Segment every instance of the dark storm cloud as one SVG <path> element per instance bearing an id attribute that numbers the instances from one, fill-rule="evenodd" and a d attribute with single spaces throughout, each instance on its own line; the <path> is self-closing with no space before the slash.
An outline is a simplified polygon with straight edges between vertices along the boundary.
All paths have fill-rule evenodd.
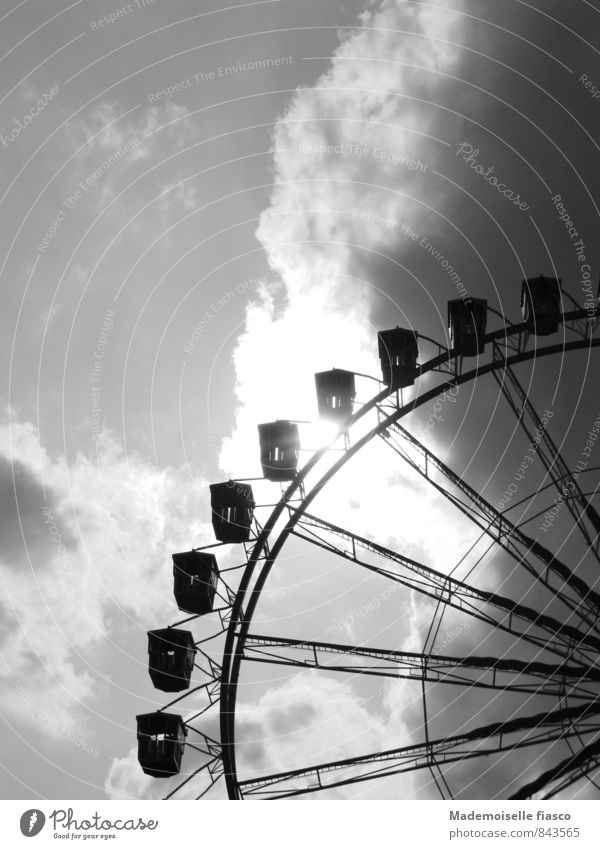
<path id="1" fill-rule="evenodd" d="M 535 8 L 513 3 L 498 4 L 487 1 L 466 3 L 461 42 L 457 63 L 450 76 L 438 76 L 431 105 L 423 103 L 420 108 L 432 123 L 431 133 L 451 147 L 433 147 L 434 165 L 426 174 L 416 174 L 419 185 L 405 220 L 419 235 L 413 242 L 397 227 L 389 246 L 389 260 L 363 254 L 359 259 L 366 277 L 373 280 L 406 313 L 406 320 L 443 341 L 446 321 L 445 301 L 462 296 L 456 278 L 445 266 L 444 260 L 456 271 L 469 295 L 486 297 L 513 320 L 519 319 L 519 287 L 522 276 L 557 270 L 575 296 L 580 296 L 577 261 L 573 244 L 560 221 L 550 197 L 558 193 L 565 199 L 592 256 L 591 267 L 597 267 L 598 259 L 590 223 L 597 214 L 593 201 L 599 188 L 593 127 L 597 122 L 599 105 L 579 78 L 597 79 L 600 66 L 597 54 L 585 44 L 583 35 L 599 22 L 597 13 L 582 4 L 542 3 Z M 389 301 L 382 299 L 374 303 L 373 318 L 377 326 L 389 323 Z M 418 80 L 414 96 L 424 96 L 430 83 Z M 499 192 L 492 179 L 514 194 L 514 199 Z M 423 203 L 432 206 L 427 221 L 422 219 Z M 521 209 L 513 203 L 517 198 L 530 209 Z M 388 189 L 405 188 L 391 180 Z"/>

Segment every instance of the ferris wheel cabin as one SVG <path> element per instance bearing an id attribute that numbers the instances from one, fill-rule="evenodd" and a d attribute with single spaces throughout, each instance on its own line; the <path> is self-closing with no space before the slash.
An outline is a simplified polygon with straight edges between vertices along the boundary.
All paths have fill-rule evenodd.
<path id="1" fill-rule="evenodd" d="M 292 422 L 280 420 L 258 425 L 261 463 L 264 478 L 270 481 L 279 482 L 291 481 L 295 476 L 297 471 L 300 443 L 298 425 Z"/>
<path id="2" fill-rule="evenodd" d="M 356 393 L 354 373 L 346 370 L 338 369 L 334 369 L 315 374 L 315 380 L 319 418 L 333 422 L 340 426 L 353 415 L 354 401 Z"/>
<path id="3" fill-rule="evenodd" d="M 448 326 L 450 341 L 450 346 L 459 356 L 475 356 L 484 352 L 484 339 L 486 331 L 487 317 L 487 300 L 483 299 L 467 298 L 448 301 Z"/>
<path id="4" fill-rule="evenodd" d="M 205 552 L 191 551 L 173 554 L 174 596 L 180 610 L 192 614 L 200 615 L 209 613 L 213 610 L 214 599 L 219 578 L 219 572 L 215 555 Z"/>
<path id="5" fill-rule="evenodd" d="M 187 734 L 187 729 L 180 715 L 163 713 L 159 711 L 154 713 L 137 715 L 138 760 L 145 774 L 155 777 L 168 777 L 179 773 Z"/>
<path id="6" fill-rule="evenodd" d="M 190 681 L 195 659 L 196 648 L 191 631 L 169 628 L 148 631 L 149 674 L 155 688 L 167 692 L 179 692 L 189 688 Z"/>
<path id="7" fill-rule="evenodd" d="M 228 482 L 210 485 L 213 529 L 217 540 L 226 543 L 239 543 L 248 542 L 250 538 L 255 503 L 251 486 L 240 482 L 228 481 Z"/>
<path id="8" fill-rule="evenodd" d="M 562 316 L 561 303 L 561 279 L 541 275 L 536 278 L 529 278 L 522 281 L 521 304 L 523 319 L 527 324 L 529 330 L 537 335 L 549 335 L 557 331 Z"/>
<path id="9" fill-rule="evenodd" d="M 418 352 L 417 335 L 414 331 L 398 328 L 378 332 L 378 341 L 379 355 L 384 383 L 392 390 L 404 388 L 414 384 Z"/>

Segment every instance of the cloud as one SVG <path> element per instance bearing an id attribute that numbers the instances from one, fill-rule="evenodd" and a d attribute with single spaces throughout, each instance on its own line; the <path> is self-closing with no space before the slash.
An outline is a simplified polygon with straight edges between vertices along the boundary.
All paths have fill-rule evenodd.
<path id="1" fill-rule="evenodd" d="M 439 203 L 425 179 L 435 164 L 441 145 L 434 139 L 439 116 L 427 103 L 459 62 L 461 24 L 459 3 L 451 11 L 439 4 L 371 3 L 360 19 L 364 29 L 352 32 L 334 53 L 329 70 L 311 87 L 298 89 L 273 132 L 275 185 L 269 207 L 261 216 L 257 233 L 272 270 L 280 274 L 280 283 L 261 286 L 247 310 L 245 332 L 240 336 L 234 356 L 238 404 L 235 430 L 223 445 L 220 462 L 228 474 L 259 474 L 256 424 L 278 418 L 316 420 L 315 372 L 335 367 L 378 376 L 377 331 L 369 316 L 382 297 L 377 285 L 377 266 L 383 254 L 393 252 L 396 261 L 402 252 L 401 224 L 408 222 L 415 228 L 432 218 L 422 200 Z M 378 441 L 354 459 L 349 469 L 330 483 L 312 511 L 443 571 L 449 571 L 474 539 L 473 531 L 416 474 L 409 474 L 388 448 Z M 350 593 L 333 616 L 346 621 L 357 603 Z M 358 378 L 358 397 L 362 402 L 377 390 L 374 383 Z M 315 448 L 319 434 L 301 427 L 303 447 Z M 348 640 L 358 635 L 358 622 L 347 633 Z M 402 305 L 402 293 L 398 285 L 395 299 Z M 386 311 L 397 319 L 389 300 Z"/>
<path id="2" fill-rule="evenodd" d="M 172 214 L 174 209 L 181 208 L 187 213 L 198 207 L 198 193 L 195 187 L 189 182 L 179 181 L 181 182 L 169 182 L 165 183 L 160 194 L 157 206 L 161 214 Z"/>
<path id="3" fill-rule="evenodd" d="M 48 505 L 49 510 L 55 509 L 56 495 L 49 487 L 44 491 L 43 482 L 23 463 L 14 459 L 12 463 L 6 456 L 0 456 L 0 525 L 3 543 L 1 555 L 10 568 L 23 568 L 27 561 L 27 549 L 23 546 L 26 540 L 30 557 L 36 560 L 37 565 L 43 569 L 47 559 L 51 559 L 54 554 L 52 539 L 43 521 L 41 523 L 40 505 Z M 68 529 L 64 530 L 62 540 L 67 549 L 73 549 L 76 541 Z"/>
<path id="4" fill-rule="evenodd" d="M 273 268 L 281 272 L 291 300 L 317 288 L 328 290 L 331 300 L 337 299 L 339 312 L 355 303 L 355 312 L 362 311 L 372 298 L 368 284 L 344 279 L 344 275 L 354 275 L 357 263 L 365 265 L 365 252 L 383 250 L 398 243 L 398 226 L 409 220 L 413 225 L 427 217 L 425 203 L 410 195 L 433 199 L 422 176 L 434 166 L 440 146 L 432 135 L 435 113 L 425 101 L 457 64 L 460 50 L 451 44 L 460 28 L 460 4 L 455 4 L 455 13 L 438 4 L 419 5 L 393 1 L 366 10 L 362 16 L 363 29 L 350 34 L 334 53 L 329 71 L 319 78 L 314 87 L 299 89 L 278 122 L 274 135 L 275 185 L 270 208 L 262 214 L 258 234 Z"/>
<path id="5" fill-rule="evenodd" d="M 329 677 L 323 673 L 310 671 L 292 675 L 283 685 L 270 687 L 255 703 L 240 702 L 236 722 L 236 755 L 240 780 L 326 762 L 368 752 L 376 752 L 390 746 L 390 740 L 401 746 L 408 738 L 403 716 L 401 712 L 378 713 L 355 691 L 350 681 Z M 193 749 L 186 749 L 181 776 L 165 781 L 156 781 L 144 775 L 137 761 L 136 752 L 133 748 L 125 758 L 114 760 L 107 777 L 105 788 L 109 798 L 162 798 L 204 761 Z M 176 798 L 194 798 L 207 783 L 204 773 L 178 794 Z M 385 783 L 373 789 L 367 787 L 363 794 L 378 798 L 396 798 L 393 785 Z M 339 788 L 326 794 L 332 799 L 355 795 L 352 789 Z M 224 798 L 224 788 L 222 780 L 209 798 Z M 211 722 L 206 720 L 201 725 L 208 734 L 212 733 Z M 196 742 L 191 731 L 187 740 Z M 300 786 L 307 786 L 304 778 Z"/>
<path id="6" fill-rule="evenodd" d="M 93 655 L 114 638 L 125 656 L 128 650 L 115 635 L 125 626 L 146 629 L 151 622 L 167 618 L 173 611 L 170 553 L 196 544 L 208 535 L 204 482 L 190 480 L 187 470 L 157 469 L 135 453 L 126 454 L 112 435 L 101 435 L 94 460 L 80 452 L 72 461 L 46 452 L 33 425 L 24 423 L 0 428 L 0 496 L 5 507 L 2 513 L 4 547 L 0 560 L 1 577 L 4 589 L 0 609 L 2 616 L 3 687 L 0 703 L 15 719 L 35 723 L 37 712 L 21 710 L 23 688 L 36 703 L 49 706 L 56 724 L 62 727 L 78 727 L 83 721 L 83 706 L 107 685 L 106 672 L 95 668 Z M 40 730 L 52 734 L 52 727 L 42 724 Z"/>
<path id="7" fill-rule="evenodd" d="M 163 799 L 167 792 L 162 789 L 164 785 L 163 781 L 155 780 L 144 774 L 137 760 L 137 746 L 134 746 L 125 757 L 116 759 L 112 761 L 105 783 L 105 790 L 109 799 Z"/>
<path id="8" fill-rule="evenodd" d="M 171 142 L 178 140 L 184 141 L 188 135 L 182 130 L 181 119 L 187 115 L 189 111 L 185 107 L 170 101 L 147 108 L 138 117 L 134 111 L 124 115 L 115 102 L 102 100 L 86 117 L 79 117 L 69 122 L 65 128 L 65 134 L 73 149 L 84 154 L 115 151 L 133 138 L 150 136 L 160 129 L 165 127 Z M 148 141 L 145 146 L 134 152 L 133 159 L 149 158 L 151 150 L 149 146 L 158 140 L 156 136 L 152 141 Z M 170 126 L 174 122 L 178 125 L 176 131 Z"/>
<path id="9" fill-rule="evenodd" d="M 369 327 L 369 314 L 379 299 L 375 270 L 383 252 L 393 249 L 395 256 L 400 252 L 398 227 L 408 220 L 412 226 L 429 216 L 422 199 L 431 195 L 423 178 L 434 162 L 440 145 L 429 137 L 435 121 L 426 99 L 458 62 L 460 50 L 449 43 L 459 37 L 461 3 L 451 12 L 438 3 L 425 6 L 400 1 L 369 5 L 361 18 L 364 29 L 353 31 L 335 51 L 328 71 L 311 87 L 298 89 L 273 132 L 275 184 L 269 208 L 262 213 L 257 233 L 272 269 L 281 275 L 281 287 L 262 287 L 247 312 L 246 328 L 234 353 L 239 405 L 236 431 L 226 445 L 222 462 L 228 468 L 247 447 L 242 434 L 262 416 L 314 417 L 313 372 L 335 366 L 378 375 L 375 327 Z"/>
<path id="10" fill-rule="evenodd" d="M 64 130 L 68 144 L 77 156 L 68 171 L 71 183 L 80 187 L 88 200 L 96 195 L 94 189 L 101 188 L 94 202 L 99 211 L 136 175 L 133 170 L 138 164 L 160 161 L 163 155 L 171 155 L 176 148 L 181 149 L 195 140 L 191 125 L 181 120 L 189 114 L 185 107 L 170 101 L 148 107 L 141 113 L 134 111 L 124 115 L 115 102 L 101 101 L 88 115 L 69 121 Z M 180 183 L 180 200 L 189 208 L 191 189 Z"/>

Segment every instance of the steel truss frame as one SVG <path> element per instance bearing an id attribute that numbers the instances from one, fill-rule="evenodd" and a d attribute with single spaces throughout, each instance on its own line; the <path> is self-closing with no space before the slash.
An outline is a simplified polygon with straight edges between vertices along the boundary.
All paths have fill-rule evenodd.
<path id="1" fill-rule="evenodd" d="M 485 343 L 504 344 L 504 354 L 468 372 L 457 371 L 440 385 L 419 395 L 407 404 L 399 405 L 382 417 L 376 426 L 351 446 L 346 451 L 305 495 L 299 506 L 290 511 L 290 517 L 274 543 L 271 539 L 274 529 L 296 494 L 330 446 L 317 451 L 299 473 L 284 493 L 259 534 L 239 586 L 227 636 L 223 660 L 220 713 L 224 768 L 228 794 L 231 799 L 241 799 L 247 783 L 238 781 L 235 753 L 235 703 L 241 663 L 246 657 L 245 646 L 254 612 L 267 577 L 281 549 L 316 496 L 334 475 L 368 442 L 394 425 L 406 415 L 449 389 L 481 376 L 527 361 L 567 351 L 597 347 L 600 343 L 586 331 L 584 339 L 527 350 L 528 331 L 524 323 L 504 328 L 486 335 Z M 582 599 L 586 599 L 586 642 L 596 650 L 596 638 L 588 632 L 595 626 L 589 621 L 597 611 L 600 597 L 541 545 L 535 543 L 529 547 L 546 568 L 546 575 L 535 573 L 537 578 L 547 582 L 547 576 L 553 572 L 574 594 L 571 600 L 574 614 L 578 615 Z M 348 423 L 348 430 L 371 410 L 379 408 L 389 398 L 390 390 L 384 389 L 357 411 Z M 437 371 L 457 358 L 453 351 L 445 351 L 419 367 L 417 376 Z M 583 325 L 589 317 L 588 311 L 576 310 L 563 316 L 563 322 Z M 508 538 L 505 527 L 496 534 L 502 539 Z M 550 589 L 564 601 L 562 593 L 555 588 Z M 261 562 L 260 572 L 254 577 L 255 568 Z M 244 616 L 239 616 L 243 603 L 245 607 Z M 597 308 L 594 318 L 600 313 Z"/>
<path id="2" fill-rule="evenodd" d="M 385 431 L 379 434 L 409 465 L 418 472 L 438 491 L 473 521 L 481 530 L 487 534 L 538 582 L 547 590 L 562 601 L 581 622 L 587 630 L 598 629 L 598 616 L 600 612 L 600 594 L 591 588 L 545 547 L 524 532 L 493 506 L 455 472 L 396 421 L 391 423 Z M 430 475 L 430 467 L 439 472 L 455 491 L 442 486 Z M 402 443 L 416 450 L 424 459 L 422 466 L 404 448 Z M 527 559 L 530 553 L 545 567 L 541 574 Z M 549 583 L 550 574 L 559 581 L 558 585 Z M 466 497 L 467 504 L 457 495 L 456 490 Z M 392 434 L 400 440 L 394 441 Z"/>
<path id="3" fill-rule="evenodd" d="M 494 593 L 480 590 L 311 516 L 307 509 L 325 485 L 357 453 L 375 437 L 408 439 L 419 452 L 420 448 L 398 421 L 451 388 L 490 373 L 498 380 L 519 420 L 540 421 L 511 370 L 516 364 L 568 351 L 590 349 L 600 344 L 590 333 L 600 315 L 600 305 L 591 319 L 589 311 L 579 309 L 563 314 L 563 324 L 580 339 L 528 350 L 529 333 L 525 324 L 510 325 L 486 335 L 484 342 L 491 345 L 492 360 L 466 372 L 462 371 L 462 358 L 438 345 L 438 354 L 417 368 L 416 378 L 432 372 L 444 376 L 441 384 L 404 403 L 386 387 L 356 411 L 343 434 L 374 410 L 379 422 L 353 444 L 345 437 L 345 450 L 309 490 L 305 481 L 336 442 L 316 451 L 287 487 L 263 527 L 256 521 L 256 536 L 246 547 L 246 563 L 235 597 L 226 585 L 228 607 L 218 609 L 221 626 L 226 635 L 221 667 L 208 657 L 211 679 L 174 700 L 173 704 L 196 690 L 206 689 L 209 705 L 185 722 L 188 728 L 201 736 L 205 748 L 195 747 L 209 759 L 169 794 L 169 798 L 205 769 L 211 781 L 199 799 L 223 776 L 229 797 L 283 798 L 425 768 L 438 773 L 442 765 L 535 745 L 586 738 L 585 747 L 516 793 L 534 793 L 552 783 L 574 780 L 599 764 L 600 744 L 586 739 L 600 731 L 594 719 L 600 711 L 600 702 L 593 687 L 600 678 L 600 673 L 589 653 L 597 655 L 600 639 L 596 634 L 600 595 L 549 552 L 496 510 L 429 452 L 425 455 L 425 477 L 571 611 L 565 623 Z M 461 735 L 429 741 L 406 747 L 239 781 L 235 753 L 235 712 L 238 682 L 242 660 L 357 674 L 405 677 L 419 681 L 550 696 L 563 701 L 567 692 L 578 703 L 552 711 L 472 729 Z M 302 537 L 433 598 L 437 602 L 454 607 L 557 657 L 555 663 L 471 656 L 457 657 L 253 635 L 249 631 L 264 584 L 285 542 L 292 535 Z M 574 516 L 587 544 L 598 554 L 599 515 L 578 489 Z M 190 724 L 218 702 L 220 709 L 220 745 Z M 569 471 L 549 436 L 543 459 L 555 486 Z M 316 528 L 352 540 L 351 554 L 316 536 Z M 358 547 L 393 561 L 394 569 L 382 569 L 357 557 Z M 462 498 L 444 488 L 428 474 L 429 463 L 460 491 Z M 327 783 L 324 776 L 347 769 L 355 774 Z M 318 779 L 315 786 L 297 787 L 298 780 L 312 777 Z M 513 394 L 508 398 L 507 380 L 498 378 L 501 370 L 508 378 Z M 287 511 L 287 520 L 277 536 L 274 532 Z M 530 563 L 531 556 L 543 565 L 541 572 Z M 334 655 L 342 660 L 328 662 Z"/>
<path id="4" fill-rule="evenodd" d="M 551 616 L 540 613 L 532 608 L 501 595 L 477 588 L 467 583 L 435 570 L 379 544 L 310 514 L 304 514 L 296 524 L 293 534 L 368 569 L 400 583 L 445 605 L 452 607 L 513 636 L 565 658 L 581 656 L 587 664 L 591 661 L 584 652 L 588 646 L 598 651 L 600 644 L 599 639 Z M 401 571 L 392 571 L 367 562 L 356 554 L 358 548 L 381 556 L 398 566 L 403 567 Z M 344 549 L 319 535 L 316 528 L 352 543 L 352 551 Z"/>
<path id="5" fill-rule="evenodd" d="M 462 734 L 353 758 L 349 758 L 241 781 L 239 786 L 243 796 L 278 799 L 301 795 L 412 771 L 435 768 L 484 756 L 508 752 L 521 748 L 564 741 L 578 733 L 593 734 L 600 732 L 600 723 L 594 722 L 584 725 L 585 721 L 600 714 L 600 699 L 578 706 L 492 724 Z M 344 770 L 353 770 L 355 774 L 326 783 L 326 775 Z M 311 777 L 318 783 L 301 787 L 288 785 Z M 508 740 L 513 734 L 527 734 L 516 741 Z M 494 747 L 485 748 L 481 743 L 495 741 Z M 581 723 L 578 731 L 574 730 Z"/>
<path id="6" fill-rule="evenodd" d="M 245 639 L 243 660 L 295 667 L 423 681 L 497 690 L 550 696 L 561 699 L 568 687 L 570 697 L 591 700 L 597 695 L 594 690 L 584 688 L 583 683 L 600 681 L 600 670 L 581 665 L 554 664 L 470 655 L 461 657 L 417 653 L 314 641 L 286 639 L 250 634 Z M 330 655 L 340 656 L 344 662 L 331 663 L 327 661 Z"/>
<path id="7" fill-rule="evenodd" d="M 599 549 L 600 541 L 600 516 L 591 502 L 586 498 L 574 474 L 569 468 L 562 455 L 520 383 L 512 368 L 506 367 L 501 378 L 495 371 L 493 376 L 531 444 L 538 446 L 536 452 L 540 458 L 553 484 L 560 493 L 568 486 L 572 491 L 571 497 L 565 500 L 577 528 L 583 536 L 588 548 L 600 563 Z M 494 358 L 501 358 L 503 352 L 495 342 L 492 349 Z M 530 428 L 540 435 L 538 441 L 534 442 L 534 436 Z"/>

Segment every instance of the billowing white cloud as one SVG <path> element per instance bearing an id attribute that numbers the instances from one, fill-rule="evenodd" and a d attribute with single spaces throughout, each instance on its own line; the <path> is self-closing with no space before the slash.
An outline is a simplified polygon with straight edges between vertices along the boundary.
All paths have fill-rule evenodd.
<path id="1" fill-rule="evenodd" d="M 80 453 L 69 463 L 63 456 L 50 456 L 45 450 L 34 427 L 29 423 L 0 428 L 0 457 L 9 459 L 2 466 L 2 491 L 12 492 L 16 505 L 11 513 L 3 510 L 2 598 L 2 707 L 21 720 L 35 722 L 38 712 L 23 710 L 23 692 L 39 704 L 51 705 L 56 726 L 77 727 L 82 720 L 81 707 L 104 685 L 103 676 L 95 671 L 92 656 L 124 626 L 138 621 L 144 629 L 154 616 L 157 622 L 172 614 L 172 577 L 169 567 L 170 552 L 190 547 L 207 536 L 204 483 L 190 481 L 186 470 L 156 468 L 134 453 L 125 454 L 114 438 L 106 433 L 97 440 L 98 453 L 93 459 Z M 41 723 L 41 730 L 53 734 L 52 725 Z"/>
<path id="2" fill-rule="evenodd" d="M 401 2 L 371 3 L 360 19 L 364 28 L 349 35 L 333 55 L 330 69 L 312 87 L 299 89 L 276 126 L 274 155 L 276 182 L 269 208 L 263 213 L 257 234 L 272 268 L 281 275 L 281 284 L 262 286 L 247 311 L 246 327 L 235 352 L 238 404 L 236 430 L 225 443 L 221 459 L 228 474 L 257 470 L 256 423 L 277 418 L 316 419 L 314 372 L 336 367 L 379 376 L 375 329 L 368 320 L 377 282 L 368 278 L 369 261 L 362 250 L 402 252 L 398 242 L 398 226 L 406 218 L 413 226 L 426 212 L 410 194 L 428 195 L 423 178 L 430 165 L 420 155 L 435 156 L 435 144 L 426 139 L 435 129 L 436 115 L 424 101 L 456 67 L 461 49 L 450 43 L 460 38 L 460 3 L 450 11 L 440 3 L 423 5 Z M 353 461 L 351 470 L 340 485 L 332 484 L 323 509 L 336 512 L 339 523 L 351 524 L 358 532 L 402 545 L 404 551 L 448 570 L 473 534 L 449 519 L 438 498 L 412 476 L 398 474 L 403 464 L 381 445 Z M 358 378 L 358 399 L 363 401 L 376 391 L 376 384 Z M 314 436 L 307 432 L 303 445 L 314 447 Z"/>
<path id="3" fill-rule="evenodd" d="M 359 314 L 370 304 L 369 281 L 362 284 L 352 280 L 361 246 L 374 251 L 397 245 L 401 225 L 408 222 L 412 228 L 427 215 L 416 196 L 423 199 L 431 190 L 424 191 L 423 175 L 434 165 L 440 145 L 435 140 L 436 111 L 425 101 L 457 64 L 461 49 L 453 45 L 460 31 L 460 3 L 454 3 L 454 10 L 445 9 L 442 2 L 424 5 L 390 0 L 365 10 L 361 22 L 363 27 L 346 38 L 334 54 L 329 71 L 318 79 L 314 87 L 298 89 L 274 133 L 276 186 L 270 207 L 262 214 L 258 234 L 273 268 L 281 272 L 291 302 L 319 289 L 339 312 Z"/>
<path id="4" fill-rule="evenodd" d="M 448 10 L 440 3 L 423 5 L 401 2 L 371 3 L 360 19 L 364 28 L 351 33 L 334 53 L 330 69 L 311 87 L 298 89 L 274 130 L 274 162 L 276 183 L 269 208 L 262 214 L 257 234 L 271 267 L 281 275 L 281 287 L 262 288 L 257 301 L 248 308 L 246 330 L 239 340 L 235 358 L 239 405 L 237 430 L 224 452 L 223 463 L 229 469 L 248 450 L 243 435 L 259 421 L 274 417 L 314 418 L 313 372 L 335 366 L 378 375 L 375 328 L 369 326 L 369 311 L 375 300 L 376 279 L 370 279 L 369 262 L 392 247 L 397 256 L 400 227 L 406 221 L 412 228 L 427 215 L 424 205 L 410 195 L 427 196 L 424 179 L 436 153 L 436 142 L 427 139 L 435 127 L 435 114 L 424 100 L 456 65 L 461 49 L 450 44 L 460 36 L 460 3 Z"/>
<path id="5" fill-rule="evenodd" d="M 402 711 L 379 711 L 359 696 L 350 681 L 311 671 L 291 676 L 283 685 L 270 687 L 258 701 L 252 704 L 241 702 L 237 711 L 236 756 L 239 779 L 275 773 L 381 750 L 392 745 L 400 746 L 410 741 Z M 135 748 L 124 758 L 114 760 L 106 780 L 106 791 L 110 798 L 130 797 L 161 798 L 174 789 L 180 781 L 203 761 L 191 748 L 186 750 L 181 776 L 165 781 L 157 781 L 144 775 L 137 761 Z M 177 798 L 195 798 L 207 784 L 205 773 L 177 794 Z M 381 783 L 375 788 L 367 786 L 361 795 L 370 795 L 374 798 L 398 798 L 391 783 L 382 793 Z M 356 793 L 353 789 L 341 788 L 330 792 L 331 797 L 343 798 Z M 224 797 L 223 781 L 211 793 L 211 798 Z M 187 740 L 195 742 L 195 737 L 191 731 Z M 303 779 L 298 786 L 306 786 L 307 780 Z"/>

